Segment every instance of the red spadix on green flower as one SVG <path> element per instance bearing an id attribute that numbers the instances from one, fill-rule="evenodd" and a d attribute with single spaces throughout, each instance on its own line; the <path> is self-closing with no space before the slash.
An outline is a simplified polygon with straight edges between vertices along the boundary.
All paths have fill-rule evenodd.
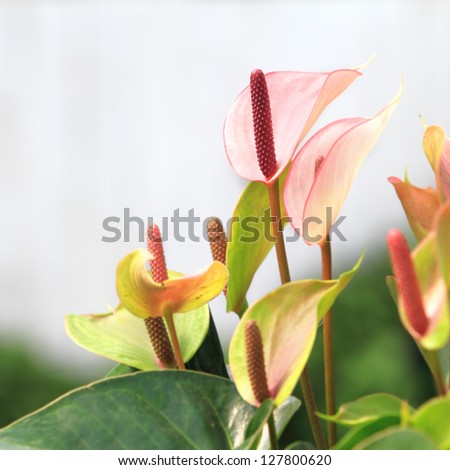
<path id="1" fill-rule="evenodd" d="M 283 197 L 286 211 L 295 230 L 300 233 L 308 244 L 323 244 L 332 225 L 338 216 L 347 195 L 362 163 L 378 139 L 391 116 L 399 100 L 401 92 L 401 87 L 399 93 L 384 109 L 372 118 L 349 118 L 333 122 L 320 130 L 303 146 L 295 157 L 288 174 Z M 326 212 L 331 210 L 331 220 Z"/>
<path id="2" fill-rule="evenodd" d="M 306 364 L 314 343 L 319 323 L 339 294 L 350 281 L 360 264 L 362 257 L 352 270 L 341 275 L 339 279 L 330 281 L 306 280 L 287 283 L 273 291 L 250 306 L 241 319 L 230 343 L 229 360 L 231 371 L 238 390 L 242 397 L 252 405 L 259 406 L 266 397 L 268 391 L 276 406 L 280 406 L 291 394 Z M 262 342 L 264 360 L 259 365 L 255 362 L 259 356 Z"/>
<path id="3" fill-rule="evenodd" d="M 361 73 L 357 70 L 339 70 L 327 73 L 285 72 L 273 72 L 265 74 L 258 70 L 253 72 L 250 86 L 244 89 L 234 103 L 226 119 L 224 127 L 224 140 L 227 156 L 234 170 L 241 176 L 251 181 L 258 181 L 269 183 L 277 178 L 292 158 L 299 143 L 311 128 L 325 107 L 344 91 Z M 270 153 L 273 151 L 263 143 L 261 148 L 261 138 L 269 140 L 272 134 L 276 165 L 270 155 L 268 163 L 258 155 L 258 147 Z"/>
<path id="4" fill-rule="evenodd" d="M 170 314 L 188 312 L 208 302 L 217 296 L 224 288 L 228 279 L 228 270 L 222 263 L 215 261 L 207 268 L 196 274 L 166 280 L 162 284 L 154 281 L 151 274 L 147 270 L 146 265 L 153 257 L 145 250 L 137 250 L 124 257 L 120 262 L 117 269 L 116 288 L 122 305 L 133 314 L 141 318 L 154 317 L 162 317 Z"/>
<path id="5" fill-rule="evenodd" d="M 430 325 L 430 321 L 426 315 L 418 280 L 410 254 L 409 248 L 406 240 L 402 233 L 397 229 L 393 229 L 388 233 L 387 240 L 392 266 L 397 284 L 401 303 L 402 303 L 408 323 L 411 327 L 414 338 L 420 338 L 424 336 Z"/>
<path id="6" fill-rule="evenodd" d="M 395 278 L 388 277 L 388 284 L 397 303 L 400 318 L 404 326 L 411 336 L 426 350 L 435 350 L 441 348 L 448 341 L 449 329 L 449 301 L 443 265 L 447 263 L 444 249 L 439 244 L 439 238 L 450 239 L 450 223 L 446 223 L 444 218 L 437 218 L 438 224 L 420 243 L 410 254 L 406 241 L 401 233 L 395 229 L 390 231 L 387 239 Z"/>

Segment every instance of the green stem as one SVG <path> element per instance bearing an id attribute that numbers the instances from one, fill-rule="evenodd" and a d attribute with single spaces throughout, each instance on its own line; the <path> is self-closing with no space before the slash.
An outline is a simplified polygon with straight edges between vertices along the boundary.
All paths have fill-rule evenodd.
<path id="1" fill-rule="evenodd" d="M 164 316 L 168 327 L 169 334 L 172 344 L 178 368 L 182 370 L 186 369 L 182 355 L 181 350 L 178 339 L 172 314 L 168 314 Z"/>
<path id="2" fill-rule="evenodd" d="M 271 450 L 277 450 L 279 449 L 276 432 L 274 417 L 273 413 L 271 413 L 271 414 L 268 421 L 269 434 L 270 440 Z"/>
<path id="3" fill-rule="evenodd" d="M 275 244 L 279 271 L 282 284 L 290 282 L 291 280 L 284 241 L 281 214 L 279 194 L 279 184 L 277 179 L 272 184 L 268 185 L 268 189 L 270 202 L 272 235 L 275 239 Z M 326 444 L 319 418 L 318 418 L 315 398 L 307 367 L 306 365 L 300 378 L 300 382 L 309 419 L 314 438 L 317 448 L 322 449 L 326 449 Z"/>
<path id="4" fill-rule="evenodd" d="M 324 358 L 325 385 L 326 403 L 326 410 L 328 415 L 334 415 L 336 412 L 335 393 L 334 378 L 333 355 L 332 317 L 332 310 L 330 309 L 323 318 L 323 336 Z M 331 243 L 328 235 L 321 248 L 322 270 L 322 276 L 323 280 L 330 280 L 332 277 L 332 266 Z M 337 430 L 336 423 L 329 421 L 327 422 L 328 440 L 328 444 L 330 448 L 334 446 L 337 441 Z"/>

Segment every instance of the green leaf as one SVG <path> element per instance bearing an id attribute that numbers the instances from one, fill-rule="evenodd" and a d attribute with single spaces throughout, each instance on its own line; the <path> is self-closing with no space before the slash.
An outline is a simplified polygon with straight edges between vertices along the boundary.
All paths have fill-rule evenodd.
<path id="1" fill-rule="evenodd" d="M 190 360 L 186 364 L 186 368 L 190 370 L 195 370 L 227 378 L 229 378 L 220 341 L 212 315 L 210 312 L 209 328 L 208 333 L 201 346 Z"/>
<path id="2" fill-rule="evenodd" d="M 113 313 L 86 315 L 66 315 L 65 320 L 66 330 L 71 339 L 80 346 L 92 352 L 108 358 L 125 365 L 143 370 L 158 370 L 159 367 L 156 362 L 144 321 L 133 315 L 120 304 Z M 209 309 L 207 304 L 187 314 L 174 314 L 174 320 L 184 360 L 189 361 L 202 343 L 207 333 L 209 326 Z"/>
<path id="3" fill-rule="evenodd" d="M 73 391 L 38 411 L 25 417 L 0 431 L 0 444 L 1 448 L 70 449 L 140 449 L 146 450 L 227 449 L 238 448 L 246 439 L 246 432 L 256 410 L 240 398 L 233 383 L 229 380 L 191 371 L 152 371 L 133 374 L 100 381 Z"/>
<path id="4" fill-rule="evenodd" d="M 285 450 L 317 450 L 315 446 L 309 442 L 303 441 L 296 441 L 288 446 Z"/>
<path id="5" fill-rule="evenodd" d="M 138 369 L 122 364 L 118 364 L 112 368 L 105 376 L 105 378 L 109 378 L 114 377 L 125 375 L 136 372 Z"/>
<path id="6" fill-rule="evenodd" d="M 226 258 L 229 277 L 227 292 L 227 311 L 233 311 L 242 316 L 246 308 L 246 295 L 255 273 L 270 251 L 274 244 L 270 239 L 270 205 L 268 191 L 266 184 L 258 182 L 250 182 L 242 193 L 234 209 L 229 235 Z M 282 194 L 287 174 L 287 169 L 279 176 L 280 200 L 282 202 Z M 285 218 L 285 211 L 281 203 L 281 216 Z"/>
<path id="7" fill-rule="evenodd" d="M 348 450 L 352 449 L 362 441 L 375 434 L 386 429 L 400 424 L 400 418 L 397 416 L 385 416 L 374 420 L 366 422 L 360 425 L 357 425 L 350 429 L 339 441 L 334 447 L 335 450 Z"/>
<path id="8" fill-rule="evenodd" d="M 427 434 L 437 445 L 441 449 L 445 449 L 450 450 L 450 396 L 433 399 L 422 406 L 421 406 L 411 418 L 411 422 L 414 428 Z"/>
<path id="9" fill-rule="evenodd" d="M 381 393 L 366 396 L 351 402 L 341 405 L 336 415 L 330 416 L 319 413 L 319 416 L 323 419 L 347 426 L 353 426 L 377 420 L 382 417 L 401 417 L 402 400 L 392 395 Z"/>
<path id="10" fill-rule="evenodd" d="M 429 438 L 421 432 L 412 429 L 398 428 L 390 428 L 376 434 L 361 442 L 356 448 L 360 450 L 435 450 L 436 448 Z"/>
<path id="11" fill-rule="evenodd" d="M 265 426 L 271 415 L 274 409 L 274 406 L 272 400 L 267 400 L 258 408 L 257 408 L 250 422 L 245 434 L 245 439 L 244 443 L 239 446 L 239 450 L 254 450 L 257 446 L 260 439 Z"/>
<path id="12" fill-rule="evenodd" d="M 301 401 L 297 398 L 291 395 L 282 405 L 274 410 L 274 416 L 275 426 L 277 438 L 281 437 L 287 425 L 301 405 Z M 260 450 L 266 450 L 270 449 L 270 438 L 269 433 L 267 427 L 263 430 L 263 434 L 259 443 L 258 448 Z"/>
<path id="13" fill-rule="evenodd" d="M 245 342 L 245 328 L 247 321 L 254 320 L 261 331 L 268 387 L 276 406 L 280 405 L 291 395 L 311 352 L 319 322 L 331 306 L 336 298 L 352 278 L 361 263 L 362 256 L 353 269 L 341 275 L 338 280 L 327 281 L 309 280 L 298 281 L 285 284 L 254 303 L 246 312 L 239 323 L 230 344 L 229 361 L 232 373 L 238 389 L 244 399 L 255 406 L 259 405 L 253 394 L 248 372 L 247 357 Z"/>

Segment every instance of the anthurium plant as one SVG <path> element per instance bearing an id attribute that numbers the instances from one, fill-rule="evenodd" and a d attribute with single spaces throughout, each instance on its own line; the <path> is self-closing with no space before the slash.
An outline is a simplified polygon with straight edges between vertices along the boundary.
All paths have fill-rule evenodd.
<path id="1" fill-rule="evenodd" d="M 76 344 L 117 363 L 107 376 L 65 395 L 50 404 L 0 430 L 0 449 L 280 449 L 280 437 L 288 424 L 295 427 L 299 406 L 305 407 L 313 442 L 289 442 L 286 449 L 450 449 L 449 339 L 450 326 L 450 142 L 440 126 L 425 126 L 423 147 L 435 176 L 435 188 L 420 188 L 397 177 L 389 177 L 418 244 L 411 249 L 403 233 L 393 227 L 386 236 L 393 271 L 386 284 L 398 309 L 400 321 L 418 347 L 436 389 L 436 397 L 415 409 L 403 398 L 380 392 L 346 403 L 336 403 L 333 345 L 332 304 L 356 275 L 364 255 L 353 261 L 345 272 L 333 272 L 331 247 L 334 225 L 359 169 L 386 127 L 401 97 L 402 88 L 388 104 L 377 109 L 372 117 L 347 117 L 330 123 L 305 140 L 323 110 L 362 74 L 361 68 L 336 70 L 328 73 L 251 71 L 250 82 L 239 95 L 226 116 L 223 133 L 225 153 L 236 174 L 250 181 L 236 203 L 228 235 L 219 219 L 211 216 L 207 225 L 212 258 L 210 265 L 190 275 L 167 269 L 161 233 L 156 223 L 148 227 L 146 250 L 138 246 L 118 262 L 116 273 L 117 306 L 104 313 L 65 316 L 66 331 Z M 284 229 L 289 223 L 309 249 L 318 250 L 322 279 L 292 279 L 285 244 Z M 256 273 L 273 246 L 276 250 L 278 287 L 249 305 L 247 294 Z M 239 321 L 225 356 L 208 303 L 218 295 L 225 295 L 228 315 L 237 315 Z M 319 386 L 311 380 L 308 364 L 317 336 L 323 335 L 323 357 L 325 409 L 318 409 L 315 395 Z M 258 236 L 249 240 L 248 220 Z M 362 312 L 354 312 L 361 321 Z M 216 318 L 227 313 L 215 312 Z"/>

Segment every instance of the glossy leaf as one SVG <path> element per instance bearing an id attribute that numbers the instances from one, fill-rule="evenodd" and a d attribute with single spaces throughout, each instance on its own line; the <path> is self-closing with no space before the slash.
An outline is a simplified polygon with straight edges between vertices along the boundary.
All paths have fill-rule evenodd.
<path id="1" fill-rule="evenodd" d="M 274 409 L 273 401 L 267 400 L 258 408 L 257 408 L 252 418 L 246 431 L 244 443 L 238 448 L 241 450 L 252 450 L 256 449 L 259 442 L 265 426 L 271 415 Z"/>
<path id="2" fill-rule="evenodd" d="M 38 411 L 25 417 L 0 431 L 0 446 L 4 448 L 20 448 L 24 446 L 35 449 L 121 449 L 146 450 L 229 449 L 238 447 L 244 442 L 246 431 L 256 410 L 241 399 L 231 381 L 196 372 L 165 371 L 137 372 L 131 375 L 104 380 L 79 389 L 66 395 Z"/>
<path id="3" fill-rule="evenodd" d="M 105 378 L 110 378 L 125 375 L 139 371 L 137 370 L 139 369 L 122 364 L 118 364 L 112 368 L 105 376 Z"/>
<path id="4" fill-rule="evenodd" d="M 439 200 L 436 191 L 431 188 L 420 188 L 411 184 L 407 178 L 403 181 L 395 177 L 390 177 L 388 180 L 393 186 L 402 205 L 408 220 L 411 229 L 418 240 L 423 239 L 432 229 L 434 217 L 439 207 Z"/>
<path id="5" fill-rule="evenodd" d="M 136 250 L 123 258 L 118 265 L 116 286 L 118 295 L 121 302 L 130 312 L 140 318 L 155 317 L 161 317 L 167 314 L 189 312 L 205 304 L 221 293 L 228 280 L 228 271 L 222 263 L 215 261 L 207 268 L 197 274 L 169 279 L 162 284 L 154 282 L 146 267 L 147 262 L 151 256 L 146 250 Z"/>
<path id="6" fill-rule="evenodd" d="M 67 315 L 65 319 L 66 330 L 71 339 L 80 346 L 94 353 L 132 367 L 143 370 L 156 370 L 160 369 L 156 361 L 145 324 L 143 320 L 133 315 L 124 307 L 119 305 L 117 309 L 112 313 L 85 315 Z M 207 305 L 203 305 L 187 315 L 181 314 L 175 314 L 174 319 L 176 330 L 184 360 L 190 360 L 204 340 L 209 328 L 209 310 Z"/>
<path id="7" fill-rule="evenodd" d="M 380 136 L 391 116 L 400 98 L 401 88 L 398 94 L 382 111 L 372 118 L 352 118 L 336 121 L 323 128 L 313 135 L 297 154 L 291 166 L 286 182 L 284 193 L 284 204 L 291 223 L 297 232 L 302 234 L 305 241 L 309 244 L 322 244 L 338 216 L 348 192 L 364 160 Z"/>
<path id="8" fill-rule="evenodd" d="M 416 430 L 421 431 L 430 437 L 437 446 L 441 449 L 445 449 L 450 450 L 450 396 L 436 398 L 428 402 L 418 409 L 411 419 L 412 424 Z"/>
<path id="9" fill-rule="evenodd" d="M 327 281 L 307 280 L 292 282 L 284 285 L 273 291 L 250 306 L 240 321 L 231 341 L 229 357 L 230 366 L 237 388 L 244 399 L 254 405 L 258 404 L 253 394 L 247 369 L 247 357 L 245 345 L 245 326 L 247 321 L 254 320 L 260 329 L 263 341 L 264 356 L 269 392 L 277 406 L 281 405 L 291 394 L 308 359 L 315 339 L 318 325 L 323 316 L 329 309 L 336 298 L 349 282 L 361 263 L 361 258 L 352 270 L 341 275 L 338 280 Z"/>
<path id="10" fill-rule="evenodd" d="M 384 416 L 353 427 L 345 434 L 333 448 L 336 450 L 350 450 L 356 447 L 360 443 L 375 434 L 400 424 L 400 418 L 397 416 Z"/>
<path id="11" fill-rule="evenodd" d="M 401 412 L 402 400 L 395 396 L 383 393 L 378 393 L 363 397 L 352 402 L 347 403 L 340 406 L 338 412 L 333 416 L 328 416 L 319 412 L 319 416 L 324 419 L 348 426 L 353 426 L 374 421 L 386 416 L 396 417 L 400 417 Z"/>
<path id="12" fill-rule="evenodd" d="M 270 180 L 276 179 L 288 164 L 301 140 L 309 131 L 325 107 L 344 91 L 361 73 L 356 70 L 337 70 L 329 73 L 281 72 L 273 72 L 265 74 L 270 100 L 274 138 L 277 161 L 277 172 Z M 232 166 L 239 175 L 251 181 L 265 182 L 265 178 L 259 168 L 254 141 L 250 88 L 246 87 L 237 98 L 227 116 L 224 126 L 224 142 L 227 155 Z"/>
<path id="13" fill-rule="evenodd" d="M 355 447 L 355 449 L 364 450 L 432 450 L 436 448 L 432 441 L 424 434 L 413 429 L 402 428 L 396 427 L 398 428 L 390 428 L 374 435 L 363 441 Z"/>
<path id="14" fill-rule="evenodd" d="M 285 450 L 317 450 L 315 446 L 309 442 L 303 441 L 296 441 L 289 445 Z"/>
<path id="15" fill-rule="evenodd" d="M 233 212 L 232 221 L 229 231 L 229 238 L 226 257 L 229 274 L 229 280 L 227 290 L 227 311 L 233 311 L 242 316 L 248 306 L 246 304 L 246 295 L 256 272 L 274 245 L 270 235 L 270 205 L 268 191 L 266 185 L 258 182 L 253 182 L 248 184 L 242 193 Z M 287 172 L 279 178 L 281 196 Z M 282 217 L 286 216 L 282 206 Z"/>

